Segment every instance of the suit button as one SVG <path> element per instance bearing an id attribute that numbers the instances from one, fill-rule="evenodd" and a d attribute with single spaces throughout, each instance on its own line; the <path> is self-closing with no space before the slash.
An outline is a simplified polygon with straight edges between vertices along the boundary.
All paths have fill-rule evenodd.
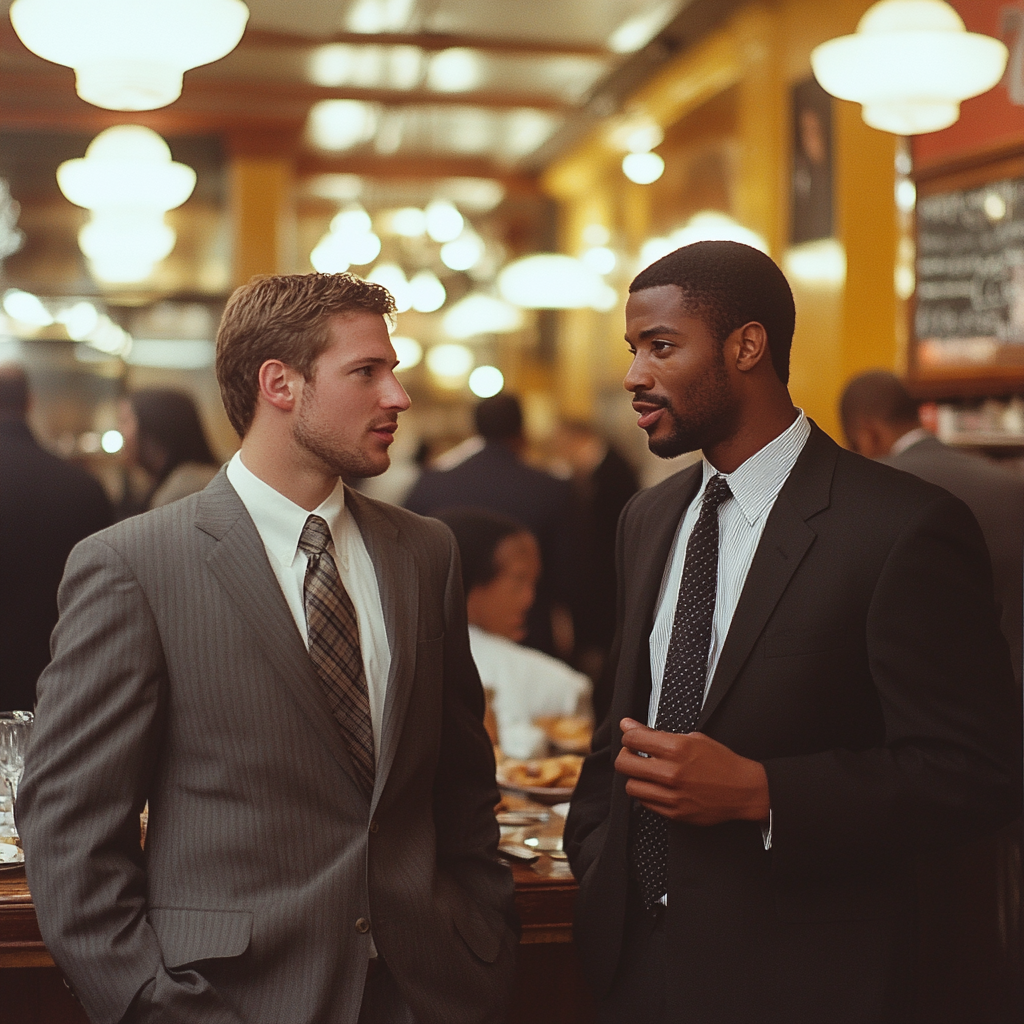
<path id="1" fill-rule="evenodd" d="M 378 832 L 379 826 L 377 820 L 371 820 L 369 827 L 369 831 L 374 834 Z"/>
<path id="2" fill-rule="evenodd" d="M 355 930 L 361 934 L 367 933 L 370 929 L 370 923 L 368 919 L 364 918 L 359 918 L 355 923 Z"/>

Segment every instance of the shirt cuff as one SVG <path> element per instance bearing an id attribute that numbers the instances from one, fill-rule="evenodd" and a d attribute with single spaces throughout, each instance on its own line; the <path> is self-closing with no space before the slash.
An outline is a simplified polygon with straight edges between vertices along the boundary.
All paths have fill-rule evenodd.
<path id="1" fill-rule="evenodd" d="M 772 847 L 772 813 L 770 808 L 768 824 L 766 826 L 762 826 L 762 836 L 765 850 L 770 851 Z"/>

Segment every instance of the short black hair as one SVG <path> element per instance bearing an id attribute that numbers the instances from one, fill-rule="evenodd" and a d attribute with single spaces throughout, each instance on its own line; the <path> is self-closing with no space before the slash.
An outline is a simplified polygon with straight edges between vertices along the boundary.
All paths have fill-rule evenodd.
<path id="1" fill-rule="evenodd" d="M 894 426 L 915 426 L 920 424 L 918 405 L 901 382 L 893 373 L 883 370 L 871 370 L 854 377 L 847 383 L 840 400 L 840 416 L 844 430 L 849 436 L 850 428 L 861 418 L 877 419 Z"/>
<path id="2" fill-rule="evenodd" d="M 475 410 L 475 424 L 478 434 L 487 440 L 506 441 L 514 440 L 522 436 L 523 424 L 523 416 L 519 399 L 513 394 L 502 392 L 497 395 L 481 400 Z"/>
<path id="3" fill-rule="evenodd" d="M 512 518 L 485 509 L 459 506 L 447 508 L 434 513 L 434 517 L 447 524 L 455 536 L 461 557 L 463 590 L 467 596 L 474 587 L 485 586 L 495 578 L 497 571 L 494 561 L 494 554 L 501 541 L 510 536 L 530 532 L 527 526 Z"/>
<path id="4" fill-rule="evenodd" d="M 758 322 L 765 328 L 773 367 L 781 382 L 788 384 L 791 345 L 795 326 L 795 306 L 791 289 L 781 270 L 766 254 L 748 245 L 731 241 L 700 241 L 675 250 L 640 272 L 630 285 L 629 292 L 667 285 L 675 285 L 682 289 L 682 302 L 685 309 L 704 322 L 716 340 L 721 343 L 735 330 L 750 322 Z"/>

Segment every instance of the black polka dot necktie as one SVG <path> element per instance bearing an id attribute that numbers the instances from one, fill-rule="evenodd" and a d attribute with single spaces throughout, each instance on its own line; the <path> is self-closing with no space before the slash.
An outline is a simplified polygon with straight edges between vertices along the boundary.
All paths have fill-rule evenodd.
<path id="1" fill-rule="evenodd" d="M 298 545 L 308 556 L 304 587 L 304 600 L 310 654 L 334 717 L 341 727 L 360 782 L 367 796 L 372 793 L 375 775 L 374 744 L 367 683 L 361 652 L 357 619 L 353 604 L 342 582 L 334 561 L 327 549 L 330 534 L 326 521 L 318 516 L 310 516 L 305 523 Z"/>
<path id="2" fill-rule="evenodd" d="M 708 481 L 699 515 L 687 542 L 684 565 L 666 660 L 655 726 L 657 730 L 676 733 L 689 733 L 695 729 L 703 702 L 717 590 L 719 541 L 718 507 L 732 495 L 727 482 L 721 475 L 715 475 Z M 669 819 L 641 806 L 635 835 L 634 862 L 647 910 L 653 910 L 667 891 L 669 832 Z"/>

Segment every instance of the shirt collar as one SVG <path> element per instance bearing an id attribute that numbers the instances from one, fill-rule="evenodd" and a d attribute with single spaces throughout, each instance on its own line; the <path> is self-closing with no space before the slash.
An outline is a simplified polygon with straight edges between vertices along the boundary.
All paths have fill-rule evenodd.
<path id="1" fill-rule="evenodd" d="M 334 491 L 312 513 L 293 502 L 250 471 L 242 461 L 241 452 L 236 452 L 228 464 L 227 475 L 254 522 L 267 550 L 284 566 L 292 565 L 299 551 L 299 539 L 309 515 L 318 515 L 327 522 L 336 556 L 344 563 L 344 545 L 339 545 L 345 504 L 343 482 L 339 479 Z"/>
<path id="2" fill-rule="evenodd" d="M 891 457 L 895 457 L 921 441 L 932 435 L 923 427 L 917 427 L 902 435 L 892 446 L 888 454 Z"/>
<path id="3" fill-rule="evenodd" d="M 722 474 L 748 523 L 753 526 L 772 504 L 782 488 L 810 434 L 810 425 L 802 409 L 797 409 L 798 415 L 789 427 L 729 474 Z M 706 459 L 702 460 L 703 480 L 698 498 L 702 497 L 708 481 L 719 472 Z"/>

